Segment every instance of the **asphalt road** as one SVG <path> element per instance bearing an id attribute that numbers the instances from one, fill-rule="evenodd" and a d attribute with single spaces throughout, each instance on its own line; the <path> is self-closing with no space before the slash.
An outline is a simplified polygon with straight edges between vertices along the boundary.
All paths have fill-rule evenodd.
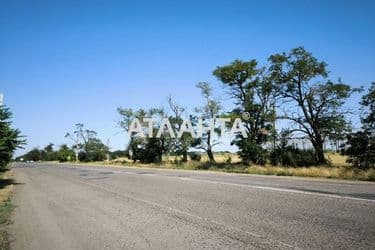
<path id="1" fill-rule="evenodd" d="M 292 248 L 309 249 L 326 248 L 349 249 L 375 249 L 375 183 L 299 178 L 256 176 L 205 172 L 162 170 L 131 168 L 117 168 L 32 163 L 15 165 L 14 170 L 17 183 L 13 200 L 16 206 L 10 231 L 13 238 L 12 249 L 191 249 L 244 249 L 275 248 L 287 249 Z"/>

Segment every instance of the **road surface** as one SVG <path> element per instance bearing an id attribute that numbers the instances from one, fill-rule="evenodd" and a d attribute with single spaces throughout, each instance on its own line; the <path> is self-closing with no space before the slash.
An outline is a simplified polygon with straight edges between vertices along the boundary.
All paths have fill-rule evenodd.
<path id="1" fill-rule="evenodd" d="M 292 248 L 303 249 L 331 248 L 346 249 L 375 249 L 375 183 L 284 177 L 274 177 L 203 172 L 147 169 L 65 165 L 41 163 L 24 163 L 15 165 L 14 170 L 17 185 L 13 200 L 16 206 L 10 231 L 13 239 L 11 246 L 14 249 L 205 249 L 288 249 Z"/>

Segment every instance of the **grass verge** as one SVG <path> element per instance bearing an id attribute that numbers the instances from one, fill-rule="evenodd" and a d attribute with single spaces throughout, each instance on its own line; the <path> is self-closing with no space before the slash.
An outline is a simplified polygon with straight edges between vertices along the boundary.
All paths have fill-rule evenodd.
<path id="1" fill-rule="evenodd" d="M 348 165 L 344 165 L 340 164 L 329 166 L 297 167 L 286 167 L 267 165 L 264 166 L 256 165 L 247 166 L 240 163 L 219 163 L 213 164 L 209 163 L 188 161 L 190 162 L 175 164 L 171 163 L 151 164 L 147 164 L 123 162 L 100 162 L 78 163 L 84 165 L 90 165 L 120 167 L 125 166 L 132 167 L 130 166 L 145 168 L 173 169 L 188 170 L 205 170 L 222 172 L 235 173 L 265 175 L 286 176 L 309 177 L 322 178 L 369 181 L 375 181 L 375 169 L 372 169 L 364 171 L 355 169 Z"/>
<path id="2" fill-rule="evenodd" d="M 13 174 L 9 171 L 4 171 L 6 172 L 0 172 L 0 250 L 6 250 L 10 249 L 10 246 L 9 235 L 7 231 L 7 226 L 10 221 L 10 216 L 13 209 L 13 206 L 11 202 L 10 197 L 13 187 L 13 182 L 11 178 Z"/>

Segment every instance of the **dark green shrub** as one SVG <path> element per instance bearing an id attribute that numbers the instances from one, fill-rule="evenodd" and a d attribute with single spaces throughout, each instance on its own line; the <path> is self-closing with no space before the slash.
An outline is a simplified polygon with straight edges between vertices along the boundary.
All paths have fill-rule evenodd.
<path id="1" fill-rule="evenodd" d="M 346 148 L 341 152 L 344 154 L 349 156 L 348 162 L 353 164 L 354 167 L 365 170 L 375 167 L 375 137 L 370 133 L 366 131 L 361 131 L 347 135 L 347 139 Z"/>
<path id="2" fill-rule="evenodd" d="M 196 152 L 190 152 L 189 155 L 191 160 L 193 161 L 197 161 L 197 162 L 201 161 L 201 154 L 200 154 Z"/>
<path id="3" fill-rule="evenodd" d="M 269 156 L 270 163 L 273 165 L 277 165 L 295 167 L 305 167 L 317 165 L 318 163 L 314 150 L 302 150 L 292 146 L 286 146 L 284 147 L 278 147 L 272 151 L 271 152 Z"/>
<path id="4" fill-rule="evenodd" d="M 240 150 L 238 153 L 244 163 L 248 164 L 249 163 L 253 163 L 263 165 L 266 163 L 267 159 L 267 152 L 260 145 L 255 142 L 247 140 L 241 140 L 236 143 Z"/>

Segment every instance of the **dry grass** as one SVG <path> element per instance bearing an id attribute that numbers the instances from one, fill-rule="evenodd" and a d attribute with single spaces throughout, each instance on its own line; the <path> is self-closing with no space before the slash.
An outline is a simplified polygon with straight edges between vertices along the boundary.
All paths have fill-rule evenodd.
<path id="1" fill-rule="evenodd" d="M 5 201 L 8 200 L 13 189 L 12 178 L 13 176 L 11 171 L 7 171 L 5 172 L 0 172 L 0 204 Z"/>
<path id="2" fill-rule="evenodd" d="M 5 172 L 0 172 L 0 249 L 10 249 L 9 235 L 6 229 L 6 225 L 8 224 L 10 215 L 13 209 L 13 206 L 10 200 L 10 196 L 13 189 L 13 186 L 12 175 L 11 171 L 7 171 Z"/>
<path id="3" fill-rule="evenodd" d="M 339 167 L 343 166 L 345 167 L 349 167 L 350 165 L 350 164 L 346 162 L 348 158 L 347 156 L 342 155 L 338 153 L 330 152 L 325 154 L 326 158 L 330 161 L 333 166 Z"/>
<path id="4" fill-rule="evenodd" d="M 361 171 L 356 171 L 352 169 L 348 168 L 340 167 L 320 167 L 298 168 L 292 168 L 269 166 L 261 167 L 257 166 L 253 166 L 246 169 L 246 173 L 253 174 L 273 175 L 282 176 L 289 176 L 310 177 L 331 178 L 338 179 L 361 180 L 371 181 L 375 181 L 375 170 Z"/>
<path id="5" fill-rule="evenodd" d="M 176 169 L 189 170 L 205 170 L 225 172 L 236 173 L 252 174 L 267 175 L 286 176 L 311 177 L 341 179 L 356 180 L 375 181 L 375 169 L 364 171 L 353 169 L 346 161 L 347 157 L 336 153 L 327 153 L 326 156 L 330 161 L 330 166 L 300 167 L 296 168 L 292 167 L 286 167 L 267 165 L 263 166 L 255 165 L 248 166 L 241 164 L 238 155 L 231 153 L 216 153 L 215 158 L 218 164 L 209 164 L 206 156 L 202 154 L 202 160 L 199 162 L 189 161 L 185 163 L 178 161 L 179 158 L 172 156 L 167 157 L 163 159 L 163 163 L 157 164 L 148 164 L 134 163 L 126 158 L 121 158 L 107 162 L 86 163 L 92 165 L 110 166 L 115 167 L 130 166 L 146 168 Z M 230 158 L 230 162 L 227 160 Z"/>

